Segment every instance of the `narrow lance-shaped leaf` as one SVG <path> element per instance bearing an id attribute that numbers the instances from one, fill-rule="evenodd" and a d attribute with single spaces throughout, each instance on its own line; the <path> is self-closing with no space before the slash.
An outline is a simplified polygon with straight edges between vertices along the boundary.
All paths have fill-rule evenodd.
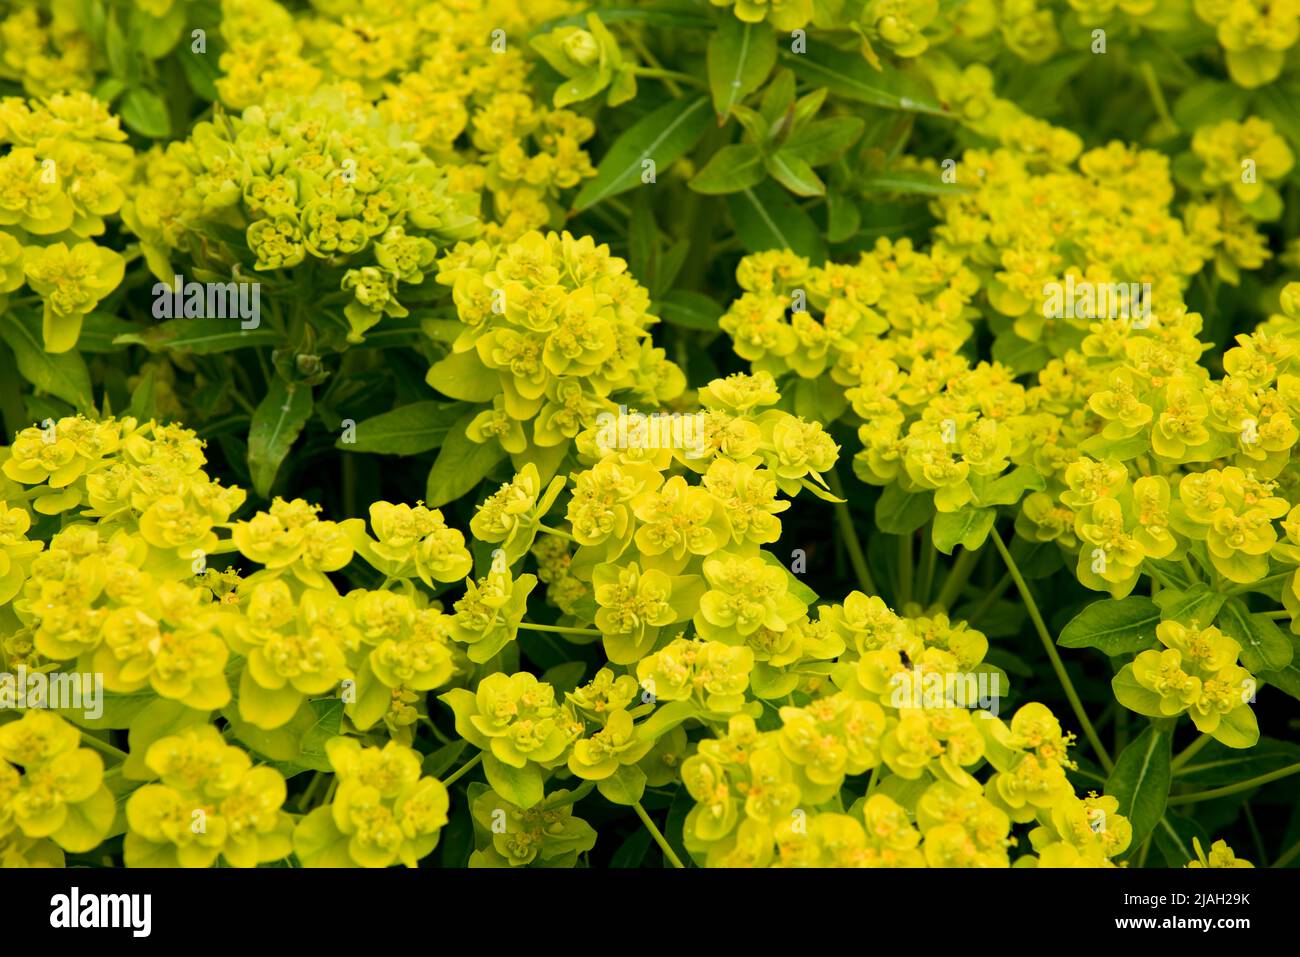
<path id="1" fill-rule="evenodd" d="M 643 177 L 651 168 L 656 175 L 694 146 L 708 126 L 708 100 L 702 96 L 685 103 L 675 100 L 664 105 L 634 124 L 617 139 L 597 168 L 596 176 L 588 181 L 575 199 L 574 207 L 578 212 L 643 183 Z"/>
<path id="2" fill-rule="evenodd" d="M 783 53 L 787 65 L 807 83 L 828 89 L 831 93 L 850 99 L 889 109 L 949 116 L 923 83 L 911 75 L 891 67 L 876 71 L 859 53 L 842 51 L 826 44 L 810 42 L 807 51 L 801 54 Z"/>
<path id="3" fill-rule="evenodd" d="M 765 178 L 764 157 L 758 147 L 752 144 L 744 143 L 725 146 L 712 156 L 688 183 L 689 188 L 696 192 L 708 195 L 729 194 L 756 186 Z"/>
<path id="4" fill-rule="evenodd" d="M 399 455 L 412 455 L 440 447 L 453 424 L 465 414 L 464 404 L 423 401 L 400 407 L 356 424 L 354 436 L 344 435 L 335 445 L 343 451 Z"/>
<path id="5" fill-rule="evenodd" d="M 271 383 L 268 392 L 256 409 L 251 422 L 248 443 L 248 461 L 255 490 L 263 497 L 268 497 L 279 467 L 311 415 L 313 404 L 310 386 L 300 383 L 288 383 L 276 377 Z"/>
<path id="6" fill-rule="evenodd" d="M 500 462 L 506 458 L 506 453 L 495 440 L 478 444 L 467 437 L 466 429 L 477 413 L 471 411 L 451 425 L 428 477 L 425 495 L 426 504 L 432 507 L 441 506 L 468 493 Z"/>
<path id="7" fill-rule="evenodd" d="M 759 252 L 770 249 L 790 249 L 819 263 L 824 257 L 824 247 L 820 232 L 816 224 L 796 203 L 792 197 L 774 183 L 764 182 L 758 186 L 729 195 L 727 201 L 739 237 L 748 252 Z"/>
<path id="8" fill-rule="evenodd" d="M 710 39 L 707 52 L 709 81 L 715 110 L 721 123 L 729 116 L 733 106 L 759 87 L 767 78 L 776 61 L 776 40 L 773 28 L 767 22 L 747 23 L 726 14 Z"/>
<path id="9" fill-rule="evenodd" d="M 90 412 L 93 407 L 93 394 L 89 372 L 82 356 L 75 351 L 52 354 L 46 352 L 42 341 L 41 320 L 29 314 L 19 314 L 11 312 L 7 319 L 0 319 L 0 336 L 13 352 L 20 373 L 32 385 L 73 405 L 81 412 Z"/>
<path id="10" fill-rule="evenodd" d="M 1134 653 L 1156 647 L 1155 630 L 1161 619 L 1161 609 L 1149 598 L 1134 595 L 1121 600 L 1101 599 L 1088 605 L 1065 626 L 1057 642 L 1060 646 L 1070 648 L 1094 647 L 1113 657 Z"/>
<path id="11" fill-rule="evenodd" d="M 1156 826 L 1164 814 L 1171 781 L 1171 735 L 1167 730 L 1151 725 L 1127 746 L 1117 759 L 1115 767 L 1105 785 L 1105 794 L 1116 798 L 1119 804 L 1118 812 L 1129 820 L 1132 827 L 1132 839 L 1127 854 L 1137 849 Z"/>

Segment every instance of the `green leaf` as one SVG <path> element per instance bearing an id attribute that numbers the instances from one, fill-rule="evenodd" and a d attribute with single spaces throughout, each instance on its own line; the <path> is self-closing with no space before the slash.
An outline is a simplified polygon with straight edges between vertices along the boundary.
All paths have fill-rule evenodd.
<path id="1" fill-rule="evenodd" d="M 732 193 L 755 186 L 763 180 L 766 174 L 763 156 L 758 147 L 752 144 L 734 144 L 722 147 L 688 183 L 688 187 L 695 192 L 708 195 L 718 195 Z"/>
<path id="2" fill-rule="evenodd" d="M 430 367 L 426 375 L 426 383 L 437 391 L 451 398 L 471 402 L 490 402 L 502 389 L 500 377 L 496 371 L 485 367 L 474 349 L 458 353 L 450 353 Z"/>
<path id="3" fill-rule="evenodd" d="M 500 462 L 506 458 L 506 454 L 497 442 L 475 443 L 464 432 L 476 414 L 472 411 L 459 418 L 449 429 L 428 477 L 424 502 L 431 507 L 438 507 L 461 497 L 471 491 Z"/>
<path id="4" fill-rule="evenodd" d="M 1192 583 L 1186 590 L 1166 588 L 1157 593 L 1154 599 L 1156 605 L 1160 608 L 1163 619 L 1189 625 L 1196 621 L 1202 628 L 1213 622 L 1223 604 L 1226 600 L 1226 596 L 1209 588 L 1207 584 L 1200 582 Z"/>
<path id="5" fill-rule="evenodd" d="M 597 782 L 597 788 L 601 795 L 613 804 L 631 806 L 640 801 L 644 793 L 647 777 L 637 765 L 623 765 L 611 776 Z"/>
<path id="6" fill-rule="evenodd" d="M 177 56 L 187 81 L 194 93 L 203 99 L 213 103 L 219 98 L 215 82 L 221 75 L 217 62 L 218 58 L 214 53 L 196 53 L 188 46 L 178 51 Z"/>
<path id="7" fill-rule="evenodd" d="M 1297 115 L 1295 104 L 1300 98 L 1300 83 L 1292 78 L 1283 78 L 1256 91 L 1253 106 L 1255 114 L 1271 123 L 1289 141 L 1293 151 L 1300 151 L 1300 119 Z M 1233 114 L 1232 119 L 1237 119 L 1244 114 L 1244 107 L 1240 112 Z"/>
<path id="8" fill-rule="evenodd" d="M 140 421 L 145 421 L 158 418 L 156 396 L 156 370 L 152 367 L 145 367 L 132 393 L 126 414 Z"/>
<path id="9" fill-rule="evenodd" d="M 94 730 L 123 729 L 131 727 L 137 716 L 159 698 L 157 694 L 150 686 L 135 692 L 125 693 L 103 692 L 100 697 L 101 715 L 97 718 L 88 718 L 84 708 L 64 709 L 52 708 L 48 710 L 81 727 Z"/>
<path id="10" fill-rule="evenodd" d="M 1237 120 L 1245 114 L 1249 92 L 1232 83 L 1211 79 L 1203 79 L 1186 88 L 1172 104 L 1172 115 L 1176 122 L 1189 133 L 1201 126 L 1211 125 L 1226 120 Z"/>
<path id="11" fill-rule="evenodd" d="M 300 738 L 316 717 L 305 701 L 288 723 L 273 730 L 262 729 L 242 719 L 236 702 L 232 701 L 226 708 L 222 709 L 221 714 L 230 724 L 230 733 L 239 741 L 255 752 L 281 765 L 296 768 L 301 757 Z M 326 763 L 320 770 L 329 770 L 330 766 Z"/>
<path id="12" fill-rule="evenodd" d="M 83 353 L 112 353 L 121 351 L 116 341 L 117 337 L 130 333 L 139 328 L 136 324 L 107 313 L 91 312 L 84 317 L 81 331 L 77 341 L 77 350 Z"/>
<path id="13" fill-rule="evenodd" d="M 1156 846 L 1164 858 L 1167 866 L 1174 868 L 1182 868 L 1189 862 L 1197 859 L 1193 839 L 1198 839 L 1203 848 L 1209 848 L 1211 839 L 1206 831 L 1193 819 L 1169 812 L 1162 816 L 1152 835 Z"/>
<path id="14" fill-rule="evenodd" d="M 1167 730 L 1151 725 L 1127 746 L 1116 761 L 1115 767 L 1105 785 L 1105 794 L 1116 798 L 1119 803 L 1118 812 L 1130 821 L 1133 833 L 1127 854 L 1133 854 L 1156 826 L 1164 814 L 1171 782 L 1171 737 Z"/>
<path id="15" fill-rule="evenodd" d="M 833 190 L 827 194 L 827 210 L 828 222 L 826 239 L 832 243 L 846 242 L 856 234 L 861 224 L 861 212 L 854 199 L 842 193 Z"/>
<path id="16" fill-rule="evenodd" d="M 277 344 L 280 340 L 277 333 L 269 328 L 243 329 L 237 320 L 215 318 L 211 319 L 175 319 L 161 322 L 142 331 L 131 331 L 118 335 L 113 341 L 115 345 L 141 345 L 153 353 L 165 351 L 203 355 L 225 352 L 244 348 Z"/>
<path id="17" fill-rule="evenodd" d="M 718 322 L 723 313 L 722 308 L 712 299 L 704 294 L 687 290 L 673 290 L 665 295 L 656 306 L 659 316 L 670 324 L 684 328 L 715 332 L 719 330 Z"/>
<path id="18" fill-rule="evenodd" d="M 831 93 L 853 100 L 888 109 L 949 116 L 925 85 L 911 75 L 887 66 L 877 71 L 859 53 L 842 51 L 828 45 L 810 42 L 807 51 L 801 55 L 783 51 L 784 61 L 799 77 L 814 87 L 826 87 Z"/>
<path id="19" fill-rule="evenodd" d="M 344 451 L 405 456 L 417 454 L 439 447 L 454 424 L 464 416 L 464 405 L 460 403 L 445 403 L 433 401 L 423 401 L 409 404 L 363 421 L 355 425 L 355 441 L 346 442 L 341 437 L 335 447 Z"/>
<path id="20" fill-rule="evenodd" d="M 601 20 L 607 24 L 617 22 L 642 22 L 650 25 L 700 31 L 710 29 L 713 23 L 707 12 L 707 7 L 702 8 L 691 0 L 657 0 L 649 3 L 629 3 L 598 7 Z M 561 26 L 586 26 L 586 13 L 579 13 L 548 21 L 539 26 L 533 31 L 534 35 L 547 33 Z"/>
<path id="21" fill-rule="evenodd" d="M 708 76 L 715 110 L 720 120 L 725 121 L 734 106 L 759 87 L 767 78 L 776 62 L 777 49 L 775 31 L 767 22 L 747 23 L 727 14 L 721 20 L 716 30 L 710 38 L 707 51 Z"/>
<path id="22" fill-rule="evenodd" d="M 1047 577 L 1063 566 L 1060 547 L 1055 541 L 1041 542 L 1032 542 L 1018 536 L 1011 542 L 1010 551 L 1024 578 L 1029 581 Z"/>
<path id="23" fill-rule="evenodd" d="M 122 773 L 126 778 L 137 781 L 149 780 L 157 776 L 146 764 L 145 759 L 148 749 L 155 741 L 178 732 L 190 726 L 208 723 L 209 713 L 189 708 L 173 699 L 156 698 L 131 719 L 128 736 L 128 756 L 122 767 Z"/>
<path id="24" fill-rule="evenodd" d="M 1204 789 L 1228 785 L 1269 773 L 1300 761 L 1300 746 L 1292 742 L 1264 738 L 1247 751 L 1231 748 L 1213 740 L 1177 772 L 1179 781 Z"/>
<path id="25" fill-rule="evenodd" d="M 166 105 L 156 92 L 139 87 L 127 91 L 118 105 L 118 111 L 124 122 L 134 131 L 144 136 L 156 139 L 162 139 L 170 136 L 171 126 Z"/>
<path id="26" fill-rule="evenodd" d="M 1038 372 L 1051 358 L 1051 354 L 1046 344 L 1040 341 L 1034 342 L 1023 339 L 1012 331 L 996 336 L 992 348 L 993 358 L 1017 375 Z"/>
<path id="27" fill-rule="evenodd" d="M 549 668 L 543 673 L 540 680 L 554 688 L 557 692 L 564 693 L 572 691 L 578 687 L 586 673 L 587 665 L 584 661 L 566 661 Z"/>
<path id="28" fill-rule="evenodd" d="M 1148 558 L 1143 565 L 1144 569 L 1149 570 L 1162 586 L 1182 590 L 1186 590 L 1196 583 L 1181 562 L 1152 559 Z"/>
<path id="29" fill-rule="evenodd" d="M 440 779 L 453 767 L 463 763 L 460 759 L 461 754 L 469 747 L 469 743 L 463 740 L 456 740 L 435 750 L 426 756 L 422 763 L 422 774 L 428 776 Z"/>
<path id="30" fill-rule="evenodd" d="M 10 312 L 7 318 L 0 320 L 0 336 L 13 352 L 19 371 L 24 379 L 38 389 L 73 405 L 81 412 L 92 413 L 94 403 L 90 375 L 84 359 L 76 350 L 55 354 L 47 353 L 44 348 L 41 318 L 32 315 Z"/>
<path id="31" fill-rule="evenodd" d="M 783 152 L 799 157 L 814 167 L 825 165 L 839 158 L 862 134 L 865 124 L 859 117 L 841 116 L 812 122 L 800 129 L 795 130 L 783 146 Z"/>
<path id="32" fill-rule="evenodd" d="M 995 509 L 974 507 L 968 505 L 956 512 L 938 513 L 934 520 L 932 531 L 932 540 L 935 547 L 945 554 L 951 555 L 957 544 L 963 545 L 967 550 L 975 551 L 983 545 L 993 525 L 996 513 Z"/>
<path id="33" fill-rule="evenodd" d="M 875 505 L 875 521 L 881 532 L 894 535 L 907 535 L 914 532 L 934 516 L 933 495 L 927 492 L 918 494 L 906 492 L 896 483 L 890 483 L 885 488 Z"/>
<path id="34" fill-rule="evenodd" d="M 956 183 L 945 183 L 938 174 L 924 171 L 897 170 L 879 173 L 862 179 L 858 184 L 862 194 L 879 193 L 894 193 L 915 195 L 944 196 L 967 194 L 975 192 L 975 187 Z"/>
<path id="35" fill-rule="evenodd" d="M 642 827 L 632 832 L 610 859 L 609 868 L 636 868 L 640 867 L 649 849 L 651 838 L 649 831 Z"/>
<path id="36" fill-rule="evenodd" d="M 772 249 L 790 249 L 816 263 L 821 262 L 825 257 L 820 229 L 784 190 L 772 182 L 763 182 L 759 186 L 727 196 L 727 203 L 739 237 L 748 252 L 760 252 Z"/>
<path id="37" fill-rule="evenodd" d="M 1057 643 L 1062 647 L 1077 648 L 1089 647 L 1096 648 L 1113 657 L 1129 654 L 1156 647 L 1155 630 L 1161 619 L 1160 608 L 1149 598 L 1133 595 L 1122 600 L 1102 599 L 1089 604 L 1070 621 L 1062 631 Z"/>
<path id="38" fill-rule="evenodd" d="M 1240 657 L 1241 664 L 1248 670 L 1254 673 L 1279 671 L 1288 667 L 1292 662 L 1294 653 L 1292 643 L 1273 621 L 1261 614 L 1252 614 L 1244 603 L 1238 598 L 1228 598 L 1218 617 L 1218 624 L 1223 633 L 1237 640 L 1242 646 Z"/>
<path id="39" fill-rule="evenodd" d="M 805 160 L 783 149 L 766 157 L 765 167 L 775 180 L 795 194 L 804 197 L 820 196 L 825 194 L 825 185 Z"/>
<path id="40" fill-rule="evenodd" d="M 703 95 L 685 104 L 675 100 L 664 105 L 634 124 L 616 140 L 598 166 L 595 177 L 586 183 L 574 201 L 574 211 L 581 211 L 641 184 L 645 160 L 653 160 L 656 176 L 696 144 L 708 126 L 708 100 Z"/>
<path id="41" fill-rule="evenodd" d="M 632 207 L 627 236 L 628 249 L 627 262 L 632 274 L 644 285 L 649 286 L 656 270 L 656 262 L 659 252 L 659 232 L 648 193 L 643 192 L 638 194 Z"/>
<path id="42" fill-rule="evenodd" d="M 311 388 L 303 383 L 288 383 L 276 376 L 271 382 L 268 392 L 256 409 L 251 421 L 248 439 L 248 462 L 254 487 L 258 494 L 264 498 L 268 497 L 281 464 L 311 415 L 313 404 Z"/>
<path id="43" fill-rule="evenodd" d="M 1290 635 L 1293 651 L 1292 661 L 1284 668 L 1276 670 L 1268 670 L 1257 673 L 1257 677 L 1294 698 L 1300 700 L 1300 637 Z"/>
<path id="44" fill-rule="evenodd" d="M 523 809 L 532 808 L 544 799 L 544 776 L 540 767 L 530 761 L 521 770 L 498 760 L 490 751 L 484 751 L 482 764 L 488 783 L 503 799 Z"/>
<path id="45" fill-rule="evenodd" d="M 110 71 L 115 78 L 129 85 L 137 83 L 140 75 L 139 63 L 136 52 L 132 49 L 118 20 L 117 10 L 109 10 L 105 26 L 105 52 Z"/>
<path id="46" fill-rule="evenodd" d="M 334 822 L 331 807 L 323 806 L 314 809 L 299 821 L 293 832 L 293 843 L 295 854 L 304 867 L 352 868 L 356 866 L 349 852 L 350 835 L 343 834 Z"/>
<path id="47" fill-rule="evenodd" d="M 1037 469 L 1027 466 L 1018 466 L 1007 474 L 992 478 L 985 476 L 970 476 L 970 484 L 974 493 L 976 503 L 981 507 L 1017 504 L 1027 491 L 1045 489 L 1045 480 Z"/>
<path id="48" fill-rule="evenodd" d="M 302 716 L 302 724 L 294 728 L 300 735 L 300 752 L 295 761 L 315 770 L 327 770 L 331 768 L 325 746 L 330 739 L 339 735 L 344 708 L 344 702 L 337 697 L 308 701 L 307 716 Z"/>

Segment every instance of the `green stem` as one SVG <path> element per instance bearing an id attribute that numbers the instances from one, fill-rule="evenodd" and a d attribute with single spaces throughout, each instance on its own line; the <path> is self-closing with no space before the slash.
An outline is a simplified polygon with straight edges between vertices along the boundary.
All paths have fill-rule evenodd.
<path id="1" fill-rule="evenodd" d="M 679 869 L 683 869 L 684 865 L 676 853 L 645 810 L 639 800 L 633 806 L 638 816 L 673 867 Z"/>
<path id="2" fill-rule="evenodd" d="M 1297 842 L 1284 852 L 1275 860 L 1271 866 L 1275 868 L 1285 867 L 1300 855 L 1300 842 Z"/>
<path id="3" fill-rule="evenodd" d="M 1176 772 L 1213 739 L 1210 735 L 1202 733 L 1199 737 L 1173 758 L 1170 767 L 1171 772 Z"/>
<path id="4" fill-rule="evenodd" d="M 1140 70 L 1150 95 L 1157 114 L 1163 122 L 1176 131 L 1179 127 L 1170 114 L 1166 101 L 1151 63 L 1145 62 L 1140 65 Z"/>
<path id="5" fill-rule="evenodd" d="M 561 538 L 571 542 L 575 540 L 572 535 L 562 530 L 553 528 L 539 522 L 538 529 L 541 531 Z"/>
<path id="6" fill-rule="evenodd" d="M 1007 571 L 988 592 L 967 618 L 968 624 L 974 626 L 991 608 L 1001 597 L 1012 582 L 1012 575 Z"/>
<path id="7" fill-rule="evenodd" d="M 671 70 L 649 67 L 635 67 L 632 72 L 637 76 L 662 80 L 666 86 L 671 82 L 678 82 L 702 90 L 707 90 L 707 85 L 699 79 L 689 74 Z M 679 89 L 675 95 L 680 95 Z"/>
<path id="8" fill-rule="evenodd" d="M 125 761 L 129 755 L 110 744 L 89 734 L 83 730 L 81 733 L 81 739 L 83 743 L 105 755 L 114 758 L 118 761 Z"/>
<path id="9" fill-rule="evenodd" d="M 898 606 L 900 610 L 912 600 L 913 580 L 912 535 L 908 534 L 899 537 L 898 551 L 899 569 L 899 585 Z"/>
<path id="10" fill-rule="evenodd" d="M 1254 817 L 1249 801 L 1242 806 L 1251 833 L 1259 866 L 1268 867 L 1268 857 L 1262 836 Z"/>
<path id="11" fill-rule="evenodd" d="M 1283 610 L 1278 610 L 1274 611 L 1262 613 L 1264 617 L 1275 620 L 1288 619 L 1293 617 L 1289 611 Z"/>
<path id="12" fill-rule="evenodd" d="M 341 457 L 342 477 L 342 492 L 345 518 L 358 518 L 357 493 L 357 467 L 355 457 L 346 453 Z"/>
<path id="13" fill-rule="evenodd" d="M 917 597 L 922 605 L 927 605 L 932 591 L 937 565 L 938 550 L 934 547 L 929 525 L 925 527 L 922 539 L 925 555 Z"/>
<path id="14" fill-rule="evenodd" d="M 862 547 L 857 535 L 847 501 L 835 503 L 834 507 L 841 534 L 860 588 L 868 595 L 877 595 L 876 587 L 868 567 Z M 845 499 L 843 488 L 836 471 L 832 469 L 828 474 L 828 483 L 833 494 L 840 499 Z"/>
<path id="15" fill-rule="evenodd" d="M 450 738 L 443 734 L 433 721 L 427 716 L 421 714 L 420 720 L 427 725 L 431 732 L 440 743 L 444 745 L 449 745 L 453 743 Z"/>
<path id="16" fill-rule="evenodd" d="M 327 777 L 326 772 L 316 771 L 307 788 L 300 799 L 297 806 L 300 813 L 305 813 L 321 784 Z"/>
<path id="17" fill-rule="evenodd" d="M 1143 843 L 1138 856 L 1137 865 L 1139 869 L 1145 867 L 1152 843 L 1152 836 L 1149 835 Z"/>
<path id="18" fill-rule="evenodd" d="M 568 627 L 521 622 L 518 627 L 521 629 L 568 634 L 603 637 L 603 632 L 597 629 Z"/>
<path id="19" fill-rule="evenodd" d="M 663 66 L 660 60 L 653 54 L 633 29 L 622 30 L 622 34 L 636 52 L 638 56 L 653 68 L 662 70 Z M 675 98 L 680 98 L 682 94 L 680 87 L 670 78 L 664 77 L 664 85 Z"/>
<path id="20" fill-rule="evenodd" d="M 449 777 L 442 781 L 443 785 L 447 788 L 481 763 L 483 755 L 481 752 L 463 765 Z"/>
<path id="21" fill-rule="evenodd" d="M 1215 789 L 1170 797 L 1167 802 L 1170 806 L 1202 802 L 1242 792 L 1300 773 L 1300 763 L 1296 763 L 1274 771 L 1240 782 Z"/>
<path id="22" fill-rule="evenodd" d="M 995 529 L 990 532 L 990 537 L 1003 559 L 1019 591 L 1070 705 L 1090 744 L 1108 775 L 1113 771 L 1114 764 L 1096 732 L 1070 679 L 1030 590 L 1008 549 Z"/>
<path id="23" fill-rule="evenodd" d="M 14 355 L 7 346 L 0 345 L 0 412 L 4 420 L 5 438 L 11 442 L 20 430 L 32 424 L 27 412 L 20 384 L 23 381 L 19 374 Z"/>
<path id="24" fill-rule="evenodd" d="M 978 562 L 979 552 L 968 550 L 963 547 L 962 551 L 950 571 L 936 602 L 949 611 L 956 602 L 974 570 Z M 996 600 L 996 589 L 991 597 Z"/>

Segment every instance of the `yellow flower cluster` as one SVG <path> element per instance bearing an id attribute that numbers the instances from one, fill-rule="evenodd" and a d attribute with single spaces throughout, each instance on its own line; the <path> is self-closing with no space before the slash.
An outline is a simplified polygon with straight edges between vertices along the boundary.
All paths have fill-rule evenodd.
<path id="1" fill-rule="evenodd" d="M 240 267 L 261 271 L 292 269 L 310 261 L 333 270 L 348 328 L 330 331 L 323 316 L 317 322 L 317 336 L 356 343 L 385 316 L 405 317 L 398 286 L 421 284 L 433 265 L 438 246 L 477 233 L 475 194 L 458 190 L 444 171 L 350 87 L 322 88 L 310 96 L 290 98 L 278 93 L 236 118 L 197 123 L 189 139 L 141 158 L 138 184 L 123 218 L 139 236 L 153 275 L 170 285 L 176 272 L 175 251 L 187 255 L 197 269 L 219 275 L 237 274 Z"/>
<path id="2" fill-rule="evenodd" d="M 1258 270 L 1270 256 L 1267 240 L 1256 223 L 1276 220 L 1282 212 L 1282 200 L 1275 183 L 1292 170 L 1294 159 L 1290 148 L 1270 123 L 1253 116 L 1241 122 L 1227 121 L 1198 128 L 1192 137 L 1191 151 L 1181 169 L 1181 180 L 1199 196 L 1185 204 L 1184 217 L 1190 239 L 1202 246 L 1205 258 L 1214 258 L 1217 277 L 1233 284 L 1239 283 L 1241 269 Z"/>
<path id="3" fill-rule="evenodd" d="M 43 340 L 47 352 L 64 353 L 77 345 L 84 317 L 122 282 L 126 260 L 116 251 L 94 241 L 106 231 L 106 220 L 120 213 L 125 199 L 124 189 L 133 154 L 119 123 L 102 102 L 84 92 L 69 94 L 55 93 L 40 101 L 9 97 L 0 100 L 0 141 L 6 153 L 0 157 L 0 305 L 26 282 L 43 304 Z"/>
<path id="4" fill-rule="evenodd" d="M 448 354 L 428 371 L 428 384 L 455 399 L 492 404 L 469 423 L 468 435 L 474 442 L 495 442 L 516 456 L 533 447 L 563 453 L 570 440 L 605 413 L 613 417 L 618 410 L 615 400 L 654 407 L 681 394 L 685 383 L 683 374 L 652 341 L 648 329 L 659 320 L 649 313 L 649 293 L 627 272 L 627 264 L 587 236 L 579 239 L 569 234 L 529 232 L 514 242 L 494 246 L 486 241 L 459 244 L 438 262 L 437 281 L 450 287 L 460 320 L 448 334 Z"/>
<path id="5" fill-rule="evenodd" d="M 593 121 L 567 110 L 549 108 L 535 96 L 530 84 L 526 37 L 535 26 L 572 11 L 567 0 L 469 0 L 452 4 L 366 2 L 358 10 L 323 3 L 300 15 L 277 3 L 258 0 L 222 0 L 222 33 L 229 47 L 222 56 L 217 89 L 224 104 L 239 111 L 265 103 L 279 90 L 296 99 L 330 84 L 347 84 L 388 123 L 396 125 L 432 159 L 451 170 L 454 192 L 488 192 L 492 207 L 484 211 L 490 238 L 509 240 L 554 222 L 561 209 L 557 195 L 595 173 L 582 144 L 595 133 Z"/>
<path id="6" fill-rule="evenodd" d="M 92 850 L 108 836 L 116 812 L 113 796 L 104 784 L 104 763 L 97 752 L 80 746 L 78 730 L 63 719 L 44 711 L 32 711 L 0 727 L 0 866 L 64 866 L 63 851 L 82 852 Z"/>

